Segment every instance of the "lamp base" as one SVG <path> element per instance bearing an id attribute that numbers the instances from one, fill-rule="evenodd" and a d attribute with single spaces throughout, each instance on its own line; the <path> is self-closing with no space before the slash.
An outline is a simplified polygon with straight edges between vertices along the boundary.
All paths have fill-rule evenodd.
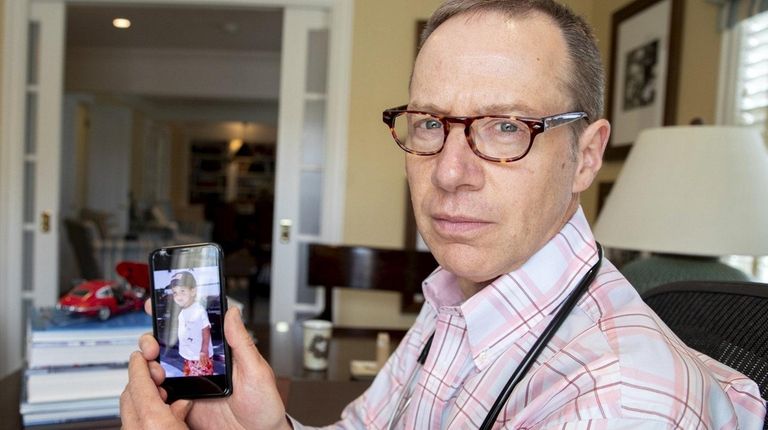
<path id="1" fill-rule="evenodd" d="M 713 281 L 751 281 L 746 273 L 720 262 L 717 258 L 663 254 L 655 254 L 649 257 L 632 261 L 622 267 L 620 271 L 641 294 L 654 287 L 671 282 L 692 280 Z"/>

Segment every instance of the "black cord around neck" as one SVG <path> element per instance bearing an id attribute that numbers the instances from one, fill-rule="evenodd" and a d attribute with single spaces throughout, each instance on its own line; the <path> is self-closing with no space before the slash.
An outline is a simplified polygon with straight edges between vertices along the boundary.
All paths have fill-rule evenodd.
<path id="1" fill-rule="evenodd" d="M 592 266 L 569 296 L 568 296 L 560 309 L 552 320 L 547 326 L 526 355 L 510 378 L 488 413 L 480 428 L 482 430 L 491 429 L 501 411 L 517 384 L 521 381 L 549 341 L 569 315 L 575 305 L 594 280 L 598 272 L 602 262 L 603 252 L 601 245 L 597 242 L 598 261 Z"/>
<path id="2" fill-rule="evenodd" d="M 479 429 L 484 430 L 491 429 L 502 409 L 507 402 L 513 390 L 523 378 L 548 343 L 568 316 L 577 302 L 588 289 L 597 275 L 603 259 L 603 250 L 600 244 L 596 243 L 598 256 L 598 260 L 584 276 L 576 287 L 565 300 L 555 315 L 518 366 L 504 387 L 489 411 Z M 417 360 L 419 364 L 423 366 L 430 351 L 435 333 L 433 332 L 423 348 Z"/>

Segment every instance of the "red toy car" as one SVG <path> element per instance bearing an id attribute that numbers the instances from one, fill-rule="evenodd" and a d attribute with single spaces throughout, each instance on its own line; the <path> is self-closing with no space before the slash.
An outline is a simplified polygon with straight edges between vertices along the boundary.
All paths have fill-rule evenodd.
<path id="1" fill-rule="evenodd" d="M 75 287 L 58 300 L 57 308 L 72 313 L 89 316 L 97 316 L 102 320 L 108 319 L 111 315 L 142 309 L 148 286 L 148 265 L 143 263 L 122 262 L 117 265 L 117 272 L 128 281 L 128 285 L 113 281 L 101 280 L 94 280 L 83 282 Z"/>

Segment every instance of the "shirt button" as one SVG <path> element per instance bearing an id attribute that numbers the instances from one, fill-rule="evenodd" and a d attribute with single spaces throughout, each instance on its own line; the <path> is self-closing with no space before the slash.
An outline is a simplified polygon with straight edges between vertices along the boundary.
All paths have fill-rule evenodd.
<path id="1" fill-rule="evenodd" d="M 481 363 L 481 365 L 485 363 L 487 357 L 486 356 L 487 349 L 482 351 L 481 351 L 479 355 L 477 360 L 480 365 Z"/>

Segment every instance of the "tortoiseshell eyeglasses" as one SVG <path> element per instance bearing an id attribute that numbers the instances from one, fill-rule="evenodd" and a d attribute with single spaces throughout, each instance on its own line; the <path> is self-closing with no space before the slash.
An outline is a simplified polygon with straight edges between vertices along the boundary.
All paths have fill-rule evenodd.
<path id="1" fill-rule="evenodd" d="M 586 112 L 568 112 L 540 118 L 521 117 L 501 115 L 463 116 L 444 116 L 422 111 L 408 110 L 406 105 L 395 108 L 383 111 L 383 120 L 390 128 L 393 137 L 398 145 L 408 153 L 425 156 L 434 155 L 441 151 L 451 128 L 451 124 L 464 124 L 464 134 L 471 149 L 479 157 L 492 162 L 513 162 L 521 159 L 528 154 L 537 135 L 550 129 L 588 118 Z"/>

